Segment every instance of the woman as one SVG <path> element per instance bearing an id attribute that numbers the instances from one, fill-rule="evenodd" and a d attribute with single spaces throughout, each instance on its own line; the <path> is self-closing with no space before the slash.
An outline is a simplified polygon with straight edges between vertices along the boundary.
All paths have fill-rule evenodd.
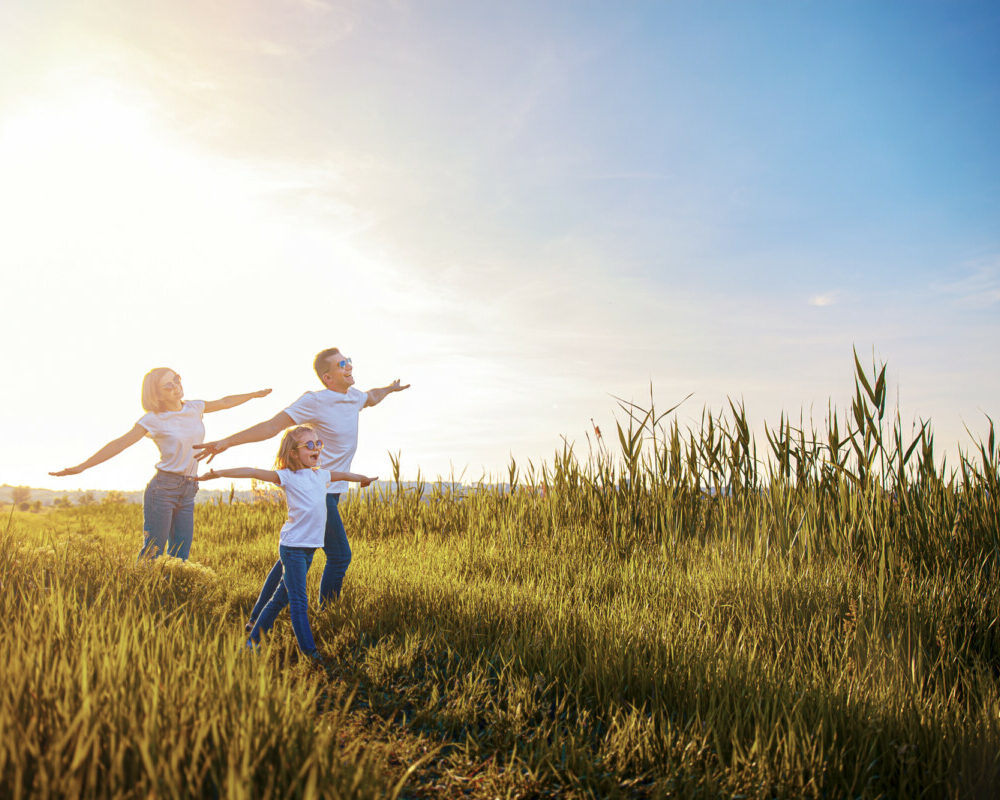
<path id="1" fill-rule="evenodd" d="M 197 489 L 197 464 L 192 446 L 204 440 L 203 414 L 235 407 L 251 399 L 267 396 L 272 390 L 266 389 L 244 394 L 231 395 L 215 401 L 184 400 L 180 375 L 166 367 L 149 371 L 143 378 L 141 400 L 143 409 L 147 412 L 128 433 L 108 443 L 88 459 L 73 467 L 50 473 L 56 477 L 77 474 L 117 455 L 146 436 L 152 437 L 161 454 L 154 476 L 145 489 L 143 503 L 145 539 L 140 554 L 155 558 L 165 552 L 172 556 L 187 560 L 192 542 L 194 499 Z"/>

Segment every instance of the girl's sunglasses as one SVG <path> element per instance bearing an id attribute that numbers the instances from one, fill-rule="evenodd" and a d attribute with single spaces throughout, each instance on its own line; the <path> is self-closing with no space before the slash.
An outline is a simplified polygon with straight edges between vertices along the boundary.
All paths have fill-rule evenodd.
<path id="1" fill-rule="evenodd" d="M 321 450 L 324 446 L 321 440 L 312 441 L 314 440 L 310 440 L 305 442 L 298 444 L 295 449 L 298 449 L 304 447 L 310 451 L 317 450 Z"/>

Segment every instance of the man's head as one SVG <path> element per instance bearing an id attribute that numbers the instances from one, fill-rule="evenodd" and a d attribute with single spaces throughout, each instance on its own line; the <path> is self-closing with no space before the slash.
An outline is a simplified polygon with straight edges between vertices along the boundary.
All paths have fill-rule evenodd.
<path id="1" fill-rule="evenodd" d="M 325 387 L 333 391 L 344 393 L 354 384 L 351 359 L 344 356 L 338 348 L 329 348 L 318 353 L 314 360 L 314 370 Z"/>

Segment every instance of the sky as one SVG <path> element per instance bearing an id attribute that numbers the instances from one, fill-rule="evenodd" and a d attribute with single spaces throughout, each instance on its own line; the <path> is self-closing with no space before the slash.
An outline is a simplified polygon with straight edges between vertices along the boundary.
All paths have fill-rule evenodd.
<path id="1" fill-rule="evenodd" d="M 157 450 L 149 439 L 81 475 L 55 479 L 46 473 L 78 463 L 135 425 L 142 375 L 157 365 L 178 370 L 190 400 L 272 387 L 272 395 L 205 418 L 209 440 L 269 418 L 319 383 L 310 367 L 315 352 L 335 345 L 352 358 L 358 388 L 380 387 L 398 378 L 412 387 L 363 412 L 355 470 L 389 477 L 391 453 L 399 453 L 404 477 L 504 478 L 510 460 L 538 466 L 569 441 L 585 457 L 594 421 L 608 434 L 624 418 L 616 397 L 665 409 L 691 395 L 674 414 L 682 426 L 697 425 L 701 413 L 741 401 L 758 433 L 784 413 L 824 421 L 829 403 L 844 409 L 853 391 L 853 348 L 865 363 L 883 362 L 904 426 L 930 418 L 939 450 L 970 446 L 1000 414 L 1000 7 L 991 2 L 524 2 L 275 0 L 243 3 L 203 0 L 61 2 L 13 0 L 0 6 L 0 453 L 0 483 L 51 488 L 140 489 L 151 476 Z M 212 465 L 270 467 L 278 440 L 233 448 Z"/>

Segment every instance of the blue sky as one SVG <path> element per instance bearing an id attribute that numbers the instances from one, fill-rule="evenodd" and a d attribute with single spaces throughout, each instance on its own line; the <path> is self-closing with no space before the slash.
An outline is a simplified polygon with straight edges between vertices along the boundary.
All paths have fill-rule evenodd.
<path id="1" fill-rule="evenodd" d="M 582 444 L 591 419 L 613 428 L 614 395 L 671 405 L 690 393 L 681 423 L 739 397 L 758 426 L 785 411 L 823 416 L 828 398 L 842 407 L 852 387 L 852 349 L 886 362 L 904 421 L 931 417 L 942 446 L 969 442 L 964 425 L 980 433 L 1000 411 L 1000 148 L 1000 7 L 986 3 L 582 3 L 336 2 L 277 0 L 266 3 L 13 3 L 0 11 L 0 259 L 9 297 L 46 298 L 44 305 L 8 301 L 0 336 L 18 343 L 2 381 L 0 482 L 62 487 L 44 473 L 83 459 L 139 418 L 138 385 L 145 370 L 162 363 L 183 373 L 190 398 L 273 386 L 271 399 L 207 419 L 210 438 L 271 416 L 316 382 L 308 368 L 315 351 L 334 343 L 353 356 L 362 389 L 400 377 L 414 388 L 365 414 L 357 468 L 385 473 L 388 450 L 402 450 L 404 470 L 501 474 L 508 458 L 543 460 L 567 437 Z M 155 460 L 151 444 L 144 443 L 66 486 L 138 489 Z M 234 450 L 230 466 L 269 464 L 274 442 Z M 52 364 L 71 342 L 70 376 Z"/>

